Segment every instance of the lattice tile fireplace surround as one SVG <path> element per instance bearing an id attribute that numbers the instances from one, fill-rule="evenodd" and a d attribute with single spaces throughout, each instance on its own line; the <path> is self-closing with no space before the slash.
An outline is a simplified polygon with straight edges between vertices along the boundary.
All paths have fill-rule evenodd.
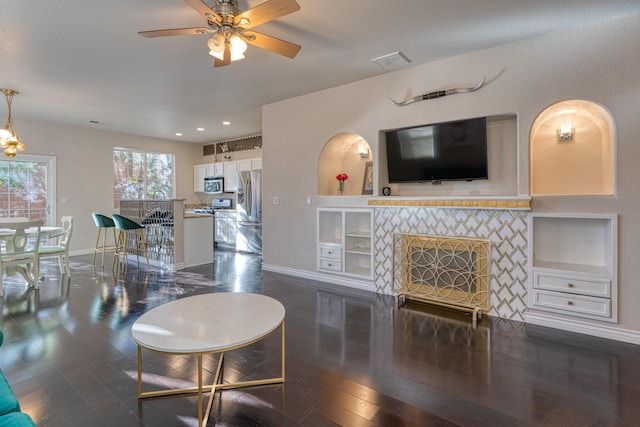
<path id="1" fill-rule="evenodd" d="M 527 304 L 527 211 L 507 208 L 487 209 L 470 209 L 431 207 L 380 207 L 376 206 L 374 210 L 375 233 L 374 240 L 375 271 L 377 292 L 397 295 L 398 289 L 394 288 L 394 261 L 393 257 L 394 235 L 399 233 L 458 238 L 484 239 L 489 241 L 491 249 L 489 259 L 489 292 L 488 311 L 489 315 L 523 322 Z"/>

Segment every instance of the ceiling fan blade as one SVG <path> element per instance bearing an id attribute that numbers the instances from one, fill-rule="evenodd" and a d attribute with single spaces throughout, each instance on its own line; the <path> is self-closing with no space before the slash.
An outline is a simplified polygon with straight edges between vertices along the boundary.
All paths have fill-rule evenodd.
<path id="1" fill-rule="evenodd" d="M 221 60 L 217 58 L 215 58 L 214 65 L 215 67 L 219 67 L 229 65 L 231 61 L 231 47 L 229 42 L 225 42 L 225 49 L 223 55 L 223 59 Z"/>
<path id="2" fill-rule="evenodd" d="M 248 43 L 261 48 L 284 56 L 290 58 L 294 58 L 302 47 L 298 45 L 275 37 L 252 31 L 250 32 L 244 32 L 242 35 L 244 40 Z"/>
<path id="3" fill-rule="evenodd" d="M 264 23 L 300 10 L 300 7 L 295 0 L 269 0 L 261 4 L 245 11 L 237 15 L 234 19 L 234 24 L 247 29 L 255 27 Z M 248 23 L 244 24 L 244 20 L 248 20 Z"/>
<path id="4" fill-rule="evenodd" d="M 214 20 L 217 22 L 221 22 L 222 18 L 202 0 L 184 0 L 188 4 L 199 13 L 208 20 Z"/>
<path id="5" fill-rule="evenodd" d="M 194 27 L 192 28 L 166 29 L 162 30 L 143 31 L 137 33 L 140 35 L 147 38 L 160 37 L 168 36 L 189 35 L 197 35 L 212 32 L 212 30 L 208 28 L 204 27 Z"/>

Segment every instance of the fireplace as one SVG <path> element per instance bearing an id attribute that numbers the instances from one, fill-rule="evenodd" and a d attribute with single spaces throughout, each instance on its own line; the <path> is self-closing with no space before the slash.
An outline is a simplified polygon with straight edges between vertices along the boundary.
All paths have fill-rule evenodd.
<path id="1" fill-rule="evenodd" d="M 489 276 L 490 244 L 489 240 L 454 237 L 445 237 L 410 234 L 394 234 L 394 285 L 395 295 L 400 303 L 407 298 L 466 311 L 473 313 L 473 325 L 477 324 L 478 315 L 489 312 Z"/>

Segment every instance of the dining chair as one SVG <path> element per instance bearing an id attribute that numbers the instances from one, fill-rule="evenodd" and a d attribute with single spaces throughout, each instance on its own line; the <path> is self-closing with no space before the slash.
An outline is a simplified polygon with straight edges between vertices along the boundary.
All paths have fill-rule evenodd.
<path id="1" fill-rule="evenodd" d="M 30 285 L 34 286 L 35 290 L 39 288 L 39 255 L 40 237 L 42 221 L 20 221 L 18 222 L 5 222 L 0 225 L 0 239 L 4 240 L 0 247 L 0 296 L 4 294 L 4 288 L 2 282 L 3 276 L 5 273 L 9 275 L 19 272 Z"/>
<path id="2" fill-rule="evenodd" d="M 104 269 L 104 259 L 106 251 L 116 250 L 117 239 L 116 234 L 115 224 L 112 218 L 95 212 L 91 215 L 98 229 L 98 232 L 96 242 L 93 254 L 92 264 L 95 264 L 96 254 L 99 249 L 102 253 L 102 266 Z M 107 229 L 112 229 L 113 233 L 113 245 L 107 245 Z M 100 239 L 102 233 L 102 244 L 100 244 Z"/>
<path id="3" fill-rule="evenodd" d="M 59 236 L 55 245 L 41 245 L 39 249 L 39 259 L 57 257 L 61 274 L 65 274 L 69 277 L 71 274 L 69 263 L 69 244 L 72 236 L 73 228 L 73 216 L 63 216 L 61 219 L 62 228 L 64 229 L 64 233 Z"/>
<path id="4" fill-rule="evenodd" d="M 135 252 L 139 267 L 139 257 L 141 253 L 144 253 L 148 269 L 149 263 L 145 238 L 143 231 L 145 226 L 134 221 L 129 218 L 117 214 L 113 214 L 112 218 L 114 222 L 115 227 L 118 231 L 116 242 L 116 249 L 114 259 L 114 263 L 119 262 L 119 256 L 122 255 L 122 262 L 123 264 L 127 256 L 127 241 L 131 239 L 135 242 Z M 134 236 L 129 236 L 130 232 Z"/>

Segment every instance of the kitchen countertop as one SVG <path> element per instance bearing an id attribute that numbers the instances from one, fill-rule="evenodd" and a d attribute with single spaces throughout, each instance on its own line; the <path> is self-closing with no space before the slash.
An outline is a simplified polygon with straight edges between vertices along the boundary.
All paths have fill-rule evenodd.
<path id="1" fill-rule="evenodd" d="M 211 217 L 215 216 L 213 214 L 199 213 L 184 213 L 184 217 L 185 219 L 198 218 L 202 218 Z"/>

